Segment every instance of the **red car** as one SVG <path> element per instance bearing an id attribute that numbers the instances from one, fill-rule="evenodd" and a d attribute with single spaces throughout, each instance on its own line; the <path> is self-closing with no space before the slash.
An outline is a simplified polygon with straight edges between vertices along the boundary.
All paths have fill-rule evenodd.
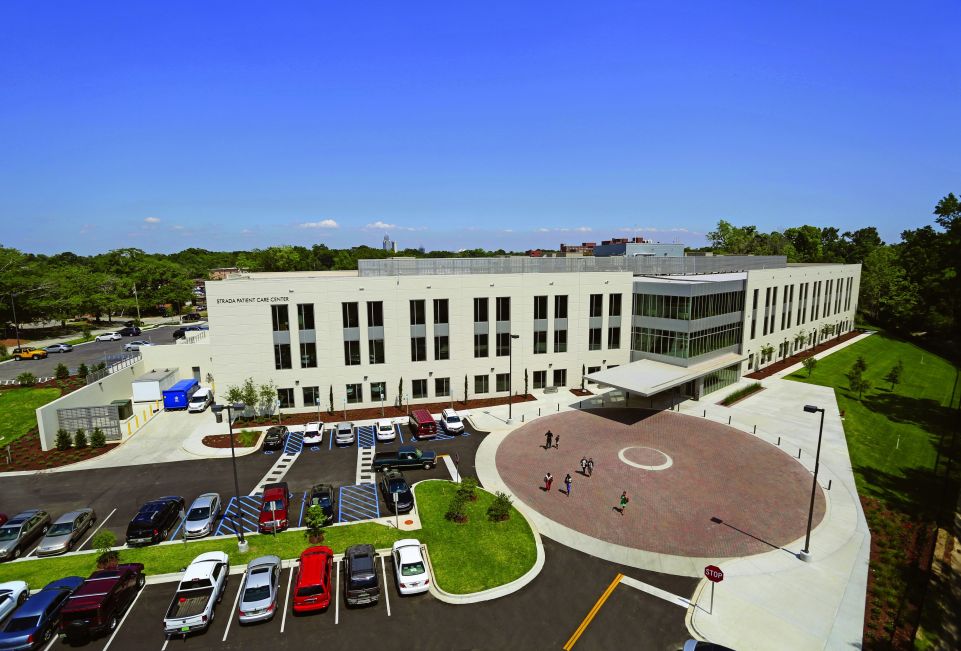
<path id="1" fill-rule="evenodd" d="M 263 496 L 259 519 L 259 533 L 272 533 L 286 530 L 289 525 L 288 514 L 290 495 L 286 481 L 266 485 Z"/>
<path id="2" fill-rule="evenodd" d="M 7 522 L 9 518 L 6 514 L 2 513 L 0 513 L 0 526 L 1 526 Z"/>
<path id="3" fill-rule="evenodd" d="M 303 551 L 299 559 L 295 586 L 293 607 L 294 613 L 303 613 L 326 609 L 330 605 L 331 597 L 331 583 L 333 552 L 329 547 L 321 546 L 313 546 Z"/>

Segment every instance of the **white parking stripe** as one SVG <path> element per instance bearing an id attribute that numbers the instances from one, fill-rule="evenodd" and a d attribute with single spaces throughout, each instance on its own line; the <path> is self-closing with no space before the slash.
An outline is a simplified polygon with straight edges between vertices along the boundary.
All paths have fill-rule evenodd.
<path id="1" fill-rule="evenodd" d="M 111 516 L 115 513 L 117 509 L 115 507 L 99 524 L 87 538 L 80 546 L 80 549 L 89 542 L 92 538 L 104 525 Z"/>
<path id="2" fill-rule="evenodd" d="M 134 609 L 136 603 L 140 597 L 147 589 L 146 585 L 144 588 L 140 589 L 122 617 L 113 633 L 110 637 L 103 649 L 103 651 L 107 651 L 118 633 L 121 629 L 126 619 Z"/>
<path id="3" fill-rule="evenodd" d="M 388 616 L 391 616 L 391 613 L 389 599 L 389 589 L 388 585 L 386 569 L 385 564 L 385 557 L 381 555 L 382 567 L 382 574 L 384 578 L 384 593 Z"/>
<path id="4" fill-rule="evenodd" d="M 241 576 L 237 594 L 233 605 L 229 617 L 223 638 L 221 642 L 225 642 L 229 633 L 230 625 L 236 612 L 245 578 L 246 574 L 246 569 Z"/>
<path id="5" fill-rule="evenodd" d="M 656 597 L 660 598 L 670 603 L 686 608 L 690 606 L 691 602 L 687 599 L 658 588 L 627 576 L 622 576 L 620 582 L 624 584 Z"/>
<path id="6" fill-rule="evenodd" d="M 335 597 L 335 625 L 339 623 L 339 598 L 340 590 L 339 592 L 340 569 L 340 562 L 337 562 L 336 582 Z"/>
<path id="7" fill-rule="evenodd" d="M 293 574 L 293 568 L 290 568 L 288 581 L 287 590 L 284 603 L 284 610 L 281 625 L 280 632 L 283 633 L 285 629 L 286 618 L 288 610 L 290 593 Z"/>
<path id="8" fill-rule="evenodd" d="M 59 638 L 55 633 L 45 648 L 44 646 L 44 651 L 49 651 L 58 640 Z"/>
<path id="9" fill-rule="evenodd" d="M 170 639 L 170 638 L 168 635 L 165 639 L 165 641 L 161 649 L 161 651 L 166 651 L 166 649 L 169 643 Z"/>

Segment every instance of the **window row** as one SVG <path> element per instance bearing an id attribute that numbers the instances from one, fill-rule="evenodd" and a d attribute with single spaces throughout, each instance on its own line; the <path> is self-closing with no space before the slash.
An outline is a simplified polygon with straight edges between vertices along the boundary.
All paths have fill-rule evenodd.
<path id="1" fill-rule="evenodd" d="M 694 358 L 721 349 L 741 344 L 741 323 L 734 323 L 702 330 L 691 333 L 642 327 L 635 327 L 632 331 L 632 350 L 649 353 L 681 358 Z"/>
<path id="2" fill-rule="evenodd" d="M 695 320 L 739 312 L 743 310 L 744 304 L 744 294 L 741 290 L 701 296 L 690 297 L 647 294 L 635 294 L 634 299 L 634 315 L 682 320 Z"/>

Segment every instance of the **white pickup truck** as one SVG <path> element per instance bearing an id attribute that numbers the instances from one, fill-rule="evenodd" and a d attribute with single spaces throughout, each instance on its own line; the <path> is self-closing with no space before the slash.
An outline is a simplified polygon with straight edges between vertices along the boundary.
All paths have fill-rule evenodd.
<path id="1" fill-rule="evenodd" d="M 227 577 L 229 573 L 228 557 L 226 553 L 214 551 L 202 554 L 194 559 L 186 570 L 164 619 L 164 631 L 167 636 L 181 635 L 185 637 L 192 633 L 206 630 L 213 620 L 215 605 L 222 599 L 227 583 Z"/>

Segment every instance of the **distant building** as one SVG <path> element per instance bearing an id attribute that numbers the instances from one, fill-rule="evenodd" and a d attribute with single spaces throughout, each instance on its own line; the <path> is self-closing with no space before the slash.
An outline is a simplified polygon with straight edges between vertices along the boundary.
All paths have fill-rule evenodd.
<path id="1" fill-rule="evenodd" d="M 244 273 L 248 273 L 249 269 L 236 267 L 228 267 L 224 268 L 217 268 L 208 270 L 209 280 L 223 280 L 232 275 Z"/>
<path id="2" fill-rule="evenodd" d="M 560 253 L 578 253 L 584 255 L 593 255 L 594 249 L 596 245 L 594 242 L 585 242 L 580 245 L 576 245 L 560 244 Z"/>
<path id="3" fill-rule="evenodd" d="M 397 249 L 396 241 L 391 240 L 388 234 L 384 234 L 383 249 L 384 251 L 396 253 Z"/>
<path id="4" fill-rule="evenodd" d="M 594 246 L 594 255 L 599 257 L 620 256 L 633 257 L 637 256 L 654 257 L 684 257 L 684 245 L 679 243 L 664 243 L 654 242 L 641 237 L 633 238 L 614 238 L 610 240 L 603 240 L 601 246 Z"/>

